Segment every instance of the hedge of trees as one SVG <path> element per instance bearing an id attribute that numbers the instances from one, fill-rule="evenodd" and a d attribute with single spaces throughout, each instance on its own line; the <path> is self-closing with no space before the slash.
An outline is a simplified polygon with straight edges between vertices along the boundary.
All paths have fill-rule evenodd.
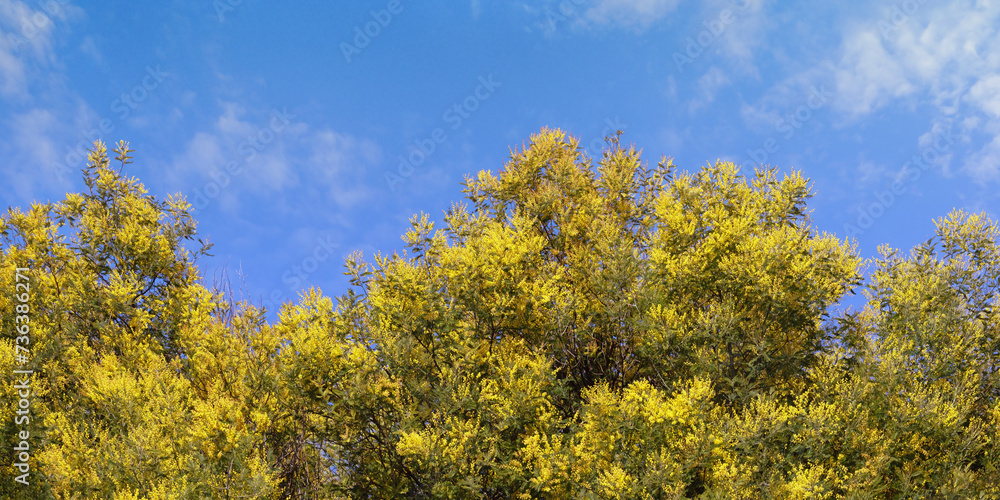
<path id="1" fill-rule="evenodd" d="M 114 165 L 98 142 L 83 173 L 88 192 L 69 194 L 60 202 L 10 209 L 0 220 L 0 396 L 3 498 L 311 498 L 661 499 L 670 498 L 1000 498 L 1000 313 L 1000 229 L 988 217 L 956 211 L 935 222 L 931 238 L 908 253 L 884 247 L 879 258 L 863 262 L 850 242 L 816 230 L 805 207 L 812 190 L 803 175 L 766 169 L 744 177 L 735 164 L 719 162 L 688 175 L 665 159 L 653 167 L 613 135 L 602 158 L 587 158 L 575 137 L 543 128 L 495 174 L 484 171 L 464 183 L 465 202 L 452 205 L 439 229 L 424 215 L 414 217 L 402 253 L 346 260 L 352 287 L 335 297 L 310 288 L 271 325 L 263 310 L 205 282 L 196 259 L 207 252 L 183 196 L 158 201 L 132 176 L 128 144 L 118 143 Z M 868 305 L 844 312 L 832 307 L 848 293 L 864 293 Z M 28 477 L 20 464 L 23 432 L 28 432 Z"/>

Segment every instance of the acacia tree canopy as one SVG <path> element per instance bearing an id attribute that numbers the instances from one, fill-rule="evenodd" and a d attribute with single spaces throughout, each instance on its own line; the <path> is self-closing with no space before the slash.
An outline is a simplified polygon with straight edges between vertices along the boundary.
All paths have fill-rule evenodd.
<path id="1" fill-rule="evenodd" d="M 884 247 L 865 283 L 864 263 L 850 243 L 816 230 L 808 217 L 809 182 L 799 174 L 766 169 L 745 177 L 735 164 L 720 162 L 686 174 L 664 158 L 654 168 L 613 135 L 601 158 L 587 158 L 575 137 L 543 128 L 496 173 L 482 172 L 464 183 L 465 202 L 454 204 L 438 229 L 424 213 L 413 218 L 403 251 L 367 262 L 357 253 L 345 263 L 352 287 L 334 299 L 312 288 L 269 325 L 262 310 L 204 285 L 195 259 L 208 251 L 181 195 L 159 202 L 129 173 L 129 146 L 119 142 L 115 168 L 98 142 L 83 173 L 89 192 L 67 195 L 64 201 L 9 210 L 0 220 L 0 322 L 5 333 L 0 353 L 3 498 L 617 498 L 991 498 L 1000 496 L 1000 314 L 1000 229 L 988 217 L 956 211 L 937 221 L 933 237 L 907 254 Z M 18 267 L 30 273 L 30 361 L 18 359 L 15 284 Z M 29 424 L 17 423 L 17 369 L 34 368 Z M 19 430 L 31 430 L 30 485 L 15 482 Z M 840 312 L 834 307 L 845 294 L 859 291 L 868 299 L 863 310 Z"/>

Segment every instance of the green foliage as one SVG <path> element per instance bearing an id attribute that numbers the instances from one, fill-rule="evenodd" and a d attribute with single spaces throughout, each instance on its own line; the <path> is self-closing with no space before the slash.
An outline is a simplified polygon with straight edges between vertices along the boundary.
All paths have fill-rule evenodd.
<path id="1" fill-rule="evenodd" d="M 585 156 L 575 138 L 544 128 L 495 175 L 487 171 L 465 181 L 466 203 L 454 204 L 438 230 L 426 215 L 414 217 L 404 251 L 366 263 L 356 254 L 345 263 L 353 286 L 335 300 L 311 289 L 281 310 L 277 324 L 266 324 L 263 311 L 203 285 L 195 259 L 206 251 L 181 196 L 160 203 L 122 172 L 131 160 L 124 142 L 115 151 L 121 168 L 112 170 L 103 144 L 97 143 L 84 173 L 88 194 L 69 194 L 63 202 L 9 211 L 0 221 L 0 318 L 5 332 L 13 332 L 15 267 L 31 269 L 32 484 L 2 483 L 0 496 L 11 498 L 616 498 L 992 498 L 1000 496 L 1000 314 L 1000 228 L 983 216 L 956 212 L 938 221 L 935 236 L 906 255 L 886 247 L 872 263 L 865 309 L 834 314 L 834 304 L 861 286 L 864 264 L 849 243 L 815 230 L 805 209 L 811 188 L 801 174 L 762 170 L 746 178 L 734 164 L 718 162 L 693 173 L 679 172 L 667 158 L 650 168 L 614 135 L 600 160 Z M 15 342 L 6 335 L 0 357 L 4 477 L 12 477 L 16 437 Z M 198 241 L 194 255 L 183 245 Z"/>

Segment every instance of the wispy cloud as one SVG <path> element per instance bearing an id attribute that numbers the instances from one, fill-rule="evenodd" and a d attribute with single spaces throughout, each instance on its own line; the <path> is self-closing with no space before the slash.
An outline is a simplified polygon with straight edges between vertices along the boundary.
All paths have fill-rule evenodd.
<path id="1" fill-rule="evenodd" d="M 737 72 L 756 79 L 760 78 L 756 54 L 761 51 L 767 51 L 769 42 L 768 33 L 774 29 L 765 9 L 765 2 L 758 0 L 725 0 L 713 4 L 712 13 L 728 9 L 733 12 L 734 20 L 731 25 L 726 27 L 726 34 L 720 38 L 720 51 L 731 63 L 733 69 Z"/>
<path id="2" fill-rule="evenodd" d="M 1000 117 L 1000 75 L 996 74 L 991 74 L 983 77 L 971 87 L 966 97 L 967 101 L 977 106 L 990 116 L 996 118 Z"/>
<path id="3" fill-rule="evenodd" d="M 518 2 L 517 6 L 534 19 L 529 30 L 537 29 L 550 34 L 564 27 L 583 30 L 599 28 L 625 29 L 640 33 L 660 21 L 677 9 L 680 0 L 543 0 Z M 473 16 L 477 18 L 482 9 L 480 1 L 472 0 Z"/>
<path id="4" fill-rule="evenodd" d="M 652 24 L 660 20 L 677 8 L 680 0 L 596 0 L 593 5 L 586 9 L 584 16 L 591 24 L 600 26 L 611 25 L 642 30 L 646 29 Z"/>
<path id="5" fill-rule="evenodd" d="M 888 51 L 877 34 L 869 30 L 853 34 L 845 41 L 842 58 L 834 71 L 834 77 L 840 98 L 835 100 L 835 107 L 849 115 L 855 117 L 868 114 L 888 103 L 890 99 L 912 94 L 917 89 L 909 81 L 907 71 L 896 57 Z"/>
<path id="6" fill-rule="evenodd" d="M 203 209 L 217 199 L 224 211 L 234 213 L 249 200 L 281 195 L 294 188 L 303 190 L 303 196 L 320 198 L 341 208 L 351 208 L 369 198 L 372 193 L 363 188 L 360 176 L 381 158 L 380 148 L 374 142 L 326 128 L 314 129 L 287 110 L 265 109 L 249 110 L 242 105 L 231 102 L 219 102 L 220 114 L 210 129 L 198 132 L 191 136 L 181 154 L 174 159 L 170 170 L 173 174 L 171 184 L 187 193 L 196 209 Z"/>
<path id="7" fill-rule="evenodd" d="M 948 162 L 954 156 L 967 174 L 980 182 L 1000 179 L 1000 140 L 992 138 L 1000 132 L 1000 60 L 993 48 L 1000 46 L 1000 4 L 967 0 L 956 0 L 943 5 L 926 2 L 890 5 L 863 18 L 849 18 L 838 21 L 841 42 L 806 68 L 789 65 L 790 76 L 775 84 L 756 101 L 744 105 L 742 114 L 748 127 L 755 128 L 775 119 L 780 110 L 793 103 L 782 102 L 790 96 L 802 95 L 803 85 L 827 85 L 833 94 L 829 105 L 841 127 L 856 124 L 887 108 L 916 109 L 921 106 L 932 109 L 936 120 L 956 120 L 957 126 L 972 134 L 989 134 L 980 149 L 967 152 L 955 151 L 937 163 L 948 174 Z M 976 130 L 967 129 L 970 124 L 975 124 Z"/>
<path id="8" fill-rule="evenodd" d="M 713 66 L 703 75 L 697 81 L 697 88 L 700 95 L 691 100 L 689 106 L 689 111 L 694 112 L 699 108 L 713 102 L 718 91 L 719 91 L 733 83 L 727 74 L 717 67 Z"/>
<path id="9" fill-rule="evenodd" d="M 54 165 L 73 153 L 67 145 L 85 140 L 90 129 L 85 126 L 95 113 L 76 93 L 66 88 L 63 65 L 55 50 L 69 22 L 83 18 L 83 11 L 65 0 L 38 3 L 37 8 L 18 0 L 0 1 L 0 98 L 7 110 L 0 124 L 0 152 L 6 160 L 0 171 L 10 182 L 2 189 L 13 190 L 17 197 L 24 199 L 41 199 L 50 198 L 69 187 L 69 180 L 54 169 Z M 86 152 L 84 147 L 78 168 L 85 161 Z"/>
<path id="10" fill-rule="evenodd" d="M 0 96 L 7 98 L 28 98 L 28 84 L 29 78 L 38 76 L 51 70 L 57 63 L 54 47 L 55 33 L 57 24 L 82 17 L 82 10 L 64 1 L 58 2 L 46 2 L 37 10 L 23 2 L 16 0 L 0 0 L 0 31 L 3 35 L 0 39 Z"/>
<path id="11" fill-rule="evenodd" d="M 353 207 L 371 198 L 373 194 L 360 179 L 365 167 L 377 164 L 382 158 L 381 148 L 374 142 L 324 128 L 309 135 L 306 140 L 311 148 L 311 153 L 307 163 L 306 177 L 327 193 L 340 208 Z"/>
<path id="12" fill-rule="evenodd" d="M 925 4 L 909 14 L 892 13 L 856 28 L 846 34 L 842 47 L 842 58 L 837 62 L 836 75 L 840 97 L 837 105 L 847 112 L 857 115 L 868 114 L 902 97 L 921 99 L 927 97 L 945 113 L 955 113 L 956 98 L 971 91 L 968 101 L 981 111 L 990 112 L 981 98 L 991 76 L 1000 72 L 1000 61 L 991 50 L 1000 40 L 1000 33 L 997 29 L 1000 18 L 1000 6 L 989 2 L 973 2 L 961 0 L 944 5 Z M 985 79 L 987 83 L 975 89 L 976 83 Z"/>
<path id="13" fill-rule="evenodd" d="M 1000 61 L 993 50 L 1000 42 L 1000 32 L 997 28 L 1000 20 L 1000 6 L 989 2 L 954 1 L 946 5 L 923 4 L 920 8 L 906 12 L 900 9 L 893 10 L 884 18 L 852 33 L 846 38 L 844 56 L 837 66 L 838 106 L 850 115 L 862 116 L 902 99 L 911 104 L 922 102 L 934 105 L 941 117 L 959 114 L 959 118 L 981 115 L 986 121 L 979 133 L 1000 134 Z M 964 160 L 963 170 L 979 183 L 1000 179 L 1000 141 L 994 137 L 977 151 L 972 151 Z"/>

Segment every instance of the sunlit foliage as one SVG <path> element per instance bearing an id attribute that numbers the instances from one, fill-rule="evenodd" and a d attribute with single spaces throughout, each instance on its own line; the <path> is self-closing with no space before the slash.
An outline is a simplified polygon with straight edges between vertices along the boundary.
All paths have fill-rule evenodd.
<path id="1" fill-rule="evenodd" d="M 208 251 L 181 196 L 158 202 L 132 177 L 128 144 L 118 143 L 114 167 L 98 142 L 83 173 L 88 191 L 54 203 L 9 210 L 0 221 L 0 322 L 5 333 L 0 355 L 3 498 L 521 498 L 665 499 L 669 498 L 1000 498 L 1000 314 L 1000 228 L 984 216 L 955 212 L 936 222 L 935 236 L 909 253 L 883 247 L 880 258 L 864 263 L 849 242 L 814 229 L 806 205 L 812 189 L 801 174 L 766 169 L 747 174 L 725 161 L 685 174 L 665 158 L 652 167 L 612 135 L 601 158 L 587 157 L 575 138 L 543 128 L 495 174 L 484 171 L 464 183 L 465 202 L 452 205 L 439 229 L 426 214 L 414 217 L 402 252 L 366 261 L 357 253 L 345 262 L 352 287 L 339 297 L 308 289 L 269 325 L 263 311 L 205 284 L 195 259 Z M 14 269 L 31 270 L 31 485 L 15 484 L 16 407 L 14 326 Z M 865 294 L 867 307 L 844 311 L 834 307 L 848 292 Z"/>

